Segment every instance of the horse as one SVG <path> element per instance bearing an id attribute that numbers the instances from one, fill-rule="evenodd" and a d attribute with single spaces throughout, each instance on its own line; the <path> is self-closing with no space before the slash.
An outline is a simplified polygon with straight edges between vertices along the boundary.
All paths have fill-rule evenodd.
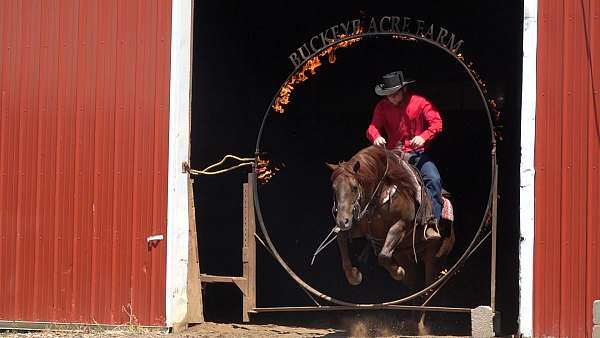
<path id="1" fill-rule="evenodd" d="M 424 265 L 424 283 L 429 286 L 440 273 L 444 260 L 452 249 L 455 240 L 452 220 L 442 219 L 439 225 L 440 239 L 424 238 L 424 225 L 431 202 L 426 194 L 417 169 L 412 167 L 397 154 L 379 146 L 370 146 L 361 150 L 350 159 L 337 165 L 327 164 L 332 171 L 331 179 L 334 196 L 333 212 L 336 223 L 337 239 L 343 271 L 349 284 L 358 286 L 362 280 L 362 274 L 357 267 L 353 266 L 348 251 L 349 239 L 360 237 L 366 237 L 374 250 L 379 264 L 385 268 L 393 279 L 401 281 L 412 291 L 416 291 L 420 283 L 417 274 L 417 261 Z M 444 206 L 452 208 L 448 200 L 444 197 Z"/>

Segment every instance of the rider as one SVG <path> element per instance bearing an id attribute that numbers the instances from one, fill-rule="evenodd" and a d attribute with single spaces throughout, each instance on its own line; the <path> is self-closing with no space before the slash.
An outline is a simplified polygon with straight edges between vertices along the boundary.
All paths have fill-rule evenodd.
<path id="1" fill-rule="evenodd" d="M 420 171 L 428 193 L 432 200 L 433 218 L 426 223 L 425 238 L 440 238 L 437 225 L 441 216 L 442 206 L 441 192 L 442 188 L 441 178 L 437 168 L 426 151 L 430 142 L 442 129 L 442 122 L 439 112 L 428 100 L 409 91 L 407 85 L 416 81 L 405 79 L 400 70 L 382 76 L 382 83 L 375 86 L 375 93 L 383 97 L 377 104 L 374 109 L 372 121 L 367 130 L 367 138 L 376 146 L 387 146 L 388 149 L 407 154 L 409 163 L 417 167 Z M 384 130 L 388 140 L 381 135 Z"/>

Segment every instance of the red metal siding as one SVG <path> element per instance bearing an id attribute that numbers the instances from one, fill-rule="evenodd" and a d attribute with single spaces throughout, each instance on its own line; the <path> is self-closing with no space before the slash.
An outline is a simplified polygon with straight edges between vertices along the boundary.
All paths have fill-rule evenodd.
<path id="1" fill-rule="evenodd" d="M 600 110 L 600 5 L 599 1 L 590 0 L 587 10 L 588 16 L 589 51 L 592 62 L 590 75 L 593 79 L 593 92 L 589 92 L 587 103 L 588 107 L 587 122 L 587 130 L 589 143 L 587 153 L 588 158 L 587 169 L 588 188 L 587 193 L 587 231 L 586 235 L 587 239 L 586 246 L 587 250 L 586 301 L 587 306 L 585 315 L 587 328 L 592 327 L 592 309 L 589 305 L 595 300 L 600 299 Z"/>
<path id="2" fill-rule="evenodd" d="M 597 0 L 540 0 L 538 16 L 538 84 L 536 128 L 536 149 L 535 160 L 536 174 L 534 286 L 534 336 L 575 337 L 591 336 L 591 308 L 593 299 L 600 299 L 600 254 L 598 248 L 600 236 L 600 183 L 598 166 L 600 152 L 597 108 L 594 103 L 594 94 L 598 105 L 598 91 L 600 84 L 600 22 L 598 18 L 600 7 Z"/>
<path id="3" fill-rule="evenodd" d="M 132 314 L 141 325 L 165 325 L 166 241 L 158 242 L 156 247 L 147 246 L 146 237 L 166 232 L 171 0 L 7 0 L 0 3 L 0 272 L 0 320 L 106 323 L 128 323 Z"/>

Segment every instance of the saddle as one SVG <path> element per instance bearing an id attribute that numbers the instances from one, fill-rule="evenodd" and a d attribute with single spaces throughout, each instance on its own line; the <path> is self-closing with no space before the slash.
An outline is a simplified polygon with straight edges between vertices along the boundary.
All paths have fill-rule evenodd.
<path id="1" fill-rule="evenodd" d="M 433 217 L 433 211 L 431 198 L 429 196 L 420 172 L 416 167 L 408 163 L 410 156 L 410 154 L 401 151 L 395 150 L 392 152 L 402 166 L 410 172 L 412 172 L 413 182 L 416 193 L 414 197 L 418 207 L 418 212 L 416 216 L 417 223 L 422 225 L 428 223 Z M 453 221 L 453 211 L 452 206 L 449 200 L 451 194 L 443 188 L 442 190 L 442 213 L 441 218 L 451 221 Z M 391 200 L 397 190 L 397 186 L 393 185 L 387 187 L 382 191 L 380 204 L 383 205 Z"/>
<path id="2" fill-rule="evenodd" d="M 415 166 L 408 164 L 409 154 L 394 150 L 392 152 L 400 164 L 412 174 L 414 187 L 416 192 L 414 198 L 417 204 L 417 214 L 415 217 L 415 226 L 422 226 L 424 232 L 426 229 L 425 225 L 433 218 L 433 212 L 432 203 L 419 170 Z M 441 218 L 450 222 L 451 228 L 454 218 L 452 205 L 449 199 L 452 195 L 447 191 L 442 188 L 442 209 Z M 365 247 L 359 257 L 359 261 L 365 262 L 371 248 L 376 257 L 378 255 L 383 245 L 384 240 L 371 237 L 366 235 L 370 245 Z M 398 189 L 397 185 L 390 185 L 383 188 L 379 197 L 379 205 L 383 206 L 387 203 L 391 204 L 393 198 Z M 436 255 L 436 257 L 441 257 L 447 255 L 454 243 L 454 234 L 450 234 L 442 235 L 442 245 Z M 413 241 L 412 246 L 416 262 L 417 257 L 413 236 Z"/>

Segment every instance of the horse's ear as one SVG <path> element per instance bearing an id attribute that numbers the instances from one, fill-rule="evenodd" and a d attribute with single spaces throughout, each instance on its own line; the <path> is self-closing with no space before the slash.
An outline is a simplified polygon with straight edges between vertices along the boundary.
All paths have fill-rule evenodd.
<path id="1" fill-rule="evenodd" d="M 338 165 L 332 164 L 326 163 L 325 163 L 327 167 L 328 167 L 333 171 L 334 171 L 340 166 Z"/>
<path id="2" fill-rule="evenodd" d="M 356 161 L 353 167 L 353 171 L 356 173 L 358 173 L 360 169 L 360 162 L 358 161 Z"/>

